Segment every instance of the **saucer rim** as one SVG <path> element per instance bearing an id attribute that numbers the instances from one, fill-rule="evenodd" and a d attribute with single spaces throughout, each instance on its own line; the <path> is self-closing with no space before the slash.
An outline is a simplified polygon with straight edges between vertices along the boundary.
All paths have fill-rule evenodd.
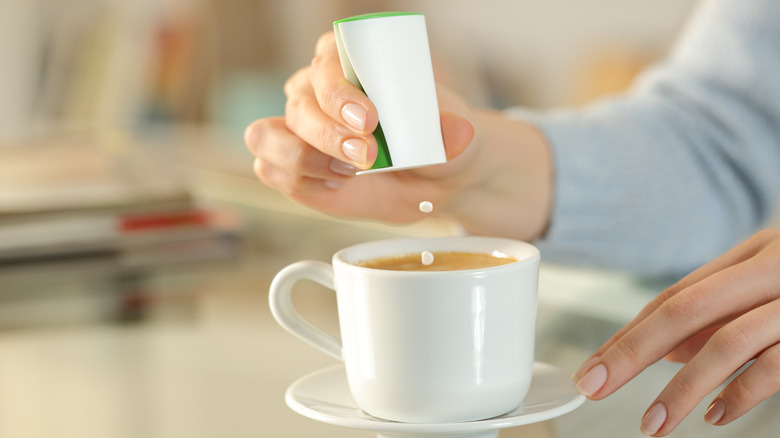
<path id="1" fill-rule="evenodd" d="M 285 394 L 285 403 L 295 412 L 308 418 L 328 424 L 378 432 L 437 433 L 468 432 L 487 431 L 519 426 L 545 421 L 573 411 L 582 405 L 586 401 L 586 397 L 576 392 L 572 383 L 572 394 L 568 397 L 537 402 L 527 407 L 554 403 L 555 407 L 532 413 L 525 413 L 525 407 L 521 406 L 511 412 L 495 417 L 475 421 L 444 423 L 408 423 L 391 421 L 371 416 L 363 411 L 364 417 L 345 417 L 323 412 L 309 406 L 299 401 L 294 394 L 298 387 L 323 374 L 344 372 L 344 363 L 338 363 L 307 374 L 298 379 L 289 386 Z M 563 373 L 559 368 L 544 362 L 534 361 L 534 375 L 540 372 L 548 371 Z M 356 406 L 349 406 L 350 409 L 360 409 Z"/>

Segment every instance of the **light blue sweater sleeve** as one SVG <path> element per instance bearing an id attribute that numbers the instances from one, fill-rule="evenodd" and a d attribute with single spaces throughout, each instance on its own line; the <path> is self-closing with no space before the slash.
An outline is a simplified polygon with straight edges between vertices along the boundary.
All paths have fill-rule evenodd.
<path id="1" fill-rule="evenodd" d="M 535 123 L 550 141 L 555 163 L 555 192 L 551 224 L 544 238 L 536 242 L 547 261 L 624 270 L 645 275 L 681 275 L 713 259 L 760 228 L 772 214 L 780 195 L 780 0 L 704 0 L 666 61 L 643 74 L 628 93 L 581 109 L 536 115 L 519 109 L 507 112 Z"/>

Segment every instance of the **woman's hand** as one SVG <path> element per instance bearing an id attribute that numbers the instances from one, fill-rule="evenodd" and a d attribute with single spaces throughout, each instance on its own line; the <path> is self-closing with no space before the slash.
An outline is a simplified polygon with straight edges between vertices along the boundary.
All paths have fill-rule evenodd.
<path id="1" fill-rule="evenodd" d="M 333 215 L 383 220 L 397 223 L 410 222 L 421 218 L 417 205 L 423 200 L 440 201 L 447 193 L 439 186 L 451 184 L 448 179 L 455 166 L 449 163 L 440 168 L 415 171 L 380 173 L 353 178 L 356 171 L 370 168 L 377 156 L 377 146 L 372 134 L 378 123 L 377 110 L 364 93 L 344 78 L 333 34 L 329 33 L 320 38 L 312 64 L 298 71 L 285 84 L 287 99 L 285 116 L 258 120 L 249 126 L 245 133 L 245 142 L 256 158 L 254 171 L 262 181 L 300 203 Z M 474 127 L 467 117 L 473 117 L 468 107 L 455 96 L 440 88 L 438 92 L 444 141 L 449 161 L 461 154 L 474 137 Z"/>
<path id="2" fill-rule="evenodd" d="M 257 120 L 245 130 L 245 143 L 255 157 L 254 171 L 263 182 L 302 204 L 332 215 L 358 219 L 369 219 L 395 223 L 409 223 L 424 217 L 417 207 L 422 200 L 435 204 L 433 215 L 454 220 L 471 232 L 510 236 L 526 240 L 538 237 L 546 229 L 552 203 L 552 163 L 546 142 L 535 128 L 524 122 L 508 119 L 502 113 L 487 111 L 472 111 L 460 97 L 441 86 L 437 87 L 442 132 L 448 163 L 417 169 L 354 176 L 357 170 L 370 168 L 377 156 L 377 146 L 372 134 L 378 123 L 377 110 L 365 94 L 343 77 L 333 33 L 328 33 L 319 39 L 312 64 L 296 73 L 285 84 L 287 99 L 285 116 Z"/>
<path id="3" fill-rule="evenodd" d="M 780 230 L 768 229 L 758 233 L 714 261 L 695 271 L 662 293 L 645 307 L 634 320 L 624 327 L 583 364 L 575 375 L 579 391 L 595 401 L 607 397 L 647 367 L 663 357 L 669 360 L 686 363 L 651 405 L 641 422 L 641 432 L 654 436 L 666 436 L 686 417 L 703 398 L 723 383 L 745 364 L 755 360 L 711 402 L 704 419 L 713 425 L 724 425 L 738 418 L 780 389 Z"/>

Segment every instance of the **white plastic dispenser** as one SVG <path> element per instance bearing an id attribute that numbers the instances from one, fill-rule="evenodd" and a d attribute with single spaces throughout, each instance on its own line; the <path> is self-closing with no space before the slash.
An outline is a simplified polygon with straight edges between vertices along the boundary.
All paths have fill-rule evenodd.
<path id="1" fill-rule="evenodd" d="M 346 78 L 364 91 L 378 109 L 379 125 L 373 134 L 379 146 L 379 154 L 373 167 L 358 174 L 405 169 L 443 163 L 446 161 L 430 53 L 424 16 L 419 13 L 392 12 L 363 15 L 344 19 L 334 22 L 334 29 L 341 63 Z"/>

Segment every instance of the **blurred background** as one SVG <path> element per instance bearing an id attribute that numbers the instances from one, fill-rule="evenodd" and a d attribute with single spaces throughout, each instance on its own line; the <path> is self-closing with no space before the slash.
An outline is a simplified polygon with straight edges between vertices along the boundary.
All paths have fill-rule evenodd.
<path id="1" fill-rule="evenodd" d="M 281 330 L 271 318 L 265 299 L 271 278 L 283 266 L 301 259 L 327 260 L 334 251 L 353 243 L 395 236 L 432 236 L 450 234 L 449 224 L 429 221 L 403 227 L 339 220 L 299 207 L 256 181 L 242 137 L 245 126 L 255 119 L 284 113 L 283 83 L 289 75 L 310 62 L 318 36 L 331 29 L 331 21 L 360 13 L 399 10 L 425 13 L 437 78 L 465 96 L 473 106 L 546 108 L 580 104 L 624 89 L 640 69 L 664 56 L 695 5 L 695 0 L 483 0 L 282 0 L 0 0 L 0 438 L 75 437 L 267 437 L 272 436 L 369 437 L 373 434 L 320 424 L 295 414 L 284 406 L 284 391 L 292 380 L 334 362 Z M 666 284 L 664 279 L 635 279 L 621 275 L 548 266 L 541 271 L 538 359 L 571 371 Z M 504 437 L 637 436 L 640 415 L 675 368 L 662 363 L 619 396 L 595 405 L 589 404 L 555 422 L 501 433 Z M 305 283 L 296 292 L 298 310 L 332 332 L 337 332 L 333 295 Z M 684 423 L 676 436 L 700 436 L 699 423 Z"/>
<path id="2" fill-rule="evenodd" d="M 152 123 L 208 124 L 237 130 L 256 118 L 283 112 L 282 83 L 290 74 L 310 61 L 317 37 L 330 29 L 333 19 L 371 11 L 400 10 L 425 12 L 434 56 L 440 62 L 438 75 L 468 96 L 474 105 L 506 106 L 519 104 L 542 107 L 579 102 L 623 86 L 636 69 L 664 54 L 695 1 L 641 0 L 627 3 L 615 0 L 485 1 L 451 0 L 444 6 L 437 1 L 369 0 L 291 0 L 287 1 L 249 0 L 74 0 L 66 2 L 52 0 L 0 1 L 0 55 L 3 81 L 0 85 L 0 138 L 5 144 L 54 129 L 85 129 L 105 127 L 137 127 Z"/>

